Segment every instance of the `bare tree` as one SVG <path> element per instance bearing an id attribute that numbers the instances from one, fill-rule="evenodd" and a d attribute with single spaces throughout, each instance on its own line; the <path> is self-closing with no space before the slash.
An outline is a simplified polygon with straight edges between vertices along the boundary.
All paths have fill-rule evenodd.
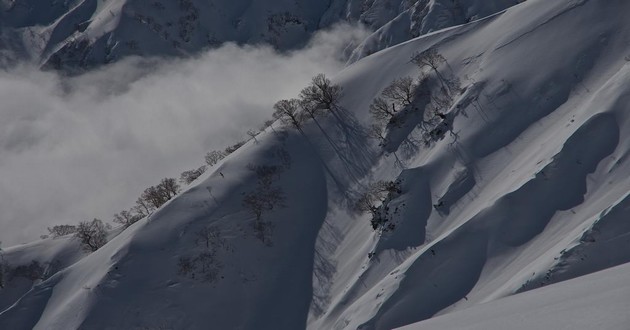
<path id="1" fill-rule="evenodd" d="M 446 78 L 440 73 L 439 68 L 443 63 L 447 63 L 445 57 L 440 54 L 434 49 L 430 49 L 423 52 L 417 53 L 413 55 L 411 61 L 415 64 L 421 69 L 427 67 L 435 73 L 441 84 L 443 89 L 451 96 L 458 91 L 460 87 L 460 82 L 458 78 L 452 77 L 449 79 Z"/>
<path id="2" fill-rule="evenodd" d="M 214 151 L 208 152 L 205 156 L 205 161 L 208 166 L 212 166 L 214 165 L 224 158 L 225 158 L 226 154 L 225 152 L 217 150 L 212 150 Z"/>
<path id="3" fill-rule="evenodd" d="M 242 202 L 243 206 L 251 213 L 255 216 L 255 221 L 253 225 L 256 235 L 263 243 L 270 244 L 267 238 L 270 234 L 273 224 L 264 222 L 262 219 L 263 214 L 278 207 L 284 207 L 286 198 L 281 188 L 273 186 L 274 181 L 278 179 L 280 174 L 285 167 L 284 160 L 280 159 L 284 162 L 282 166 L 270 165 L 257 165 L 249 164 L 247 168 L 256 174 L 257 182 L 257 188 L 253 191 L 244 194 Z"/>
<path id="4" fill-rule="evenodd" d="M 97 250 L 103 246 L 107 243 L 107 236 L 106 227 L 104 223 L 100 220 L 95 218 L 91 221 L 86 221 L 80 222 L 74 235 L 80 241 L 82 245 L 85 250 L 93 252 Z"/>
<path id="5" fill-rule="evenodd" d="M 302 102 L 301 101 L 300 106 L 305 116 L 309 117 L 315 121 L 318 126 L 319 126 L 319 124 L 316 118 L 324 114 L 326 110 L 324 108 L 318 107 L 311 103 L 306 102 Z M 321 127 L 320 125 L 320 129 L 322 129 Z"/>
<path id="6" fill-rule="evenodd" d="M 144 190 L 144 191 L 140 197 L 141 201 L 136 203 L 148 213 L 160 207 L 173 197 L 179 192 L 180 188 L 175 179 L 173 178 L 165 178 L 156 186 L 152 186 Z"/>
<path id="7" fill-rule="evenodd" d="M 116 223 L 123 225 L 125 228 L 142 219 L 145 216 L 142 214 L 134 214 L 132 209 L 131 211 L 124 210 L 119 213 L 115 214 L 113 218 L 113 222 Z"/>
<path id="8" fill-rule="evenodd" d="M 230 251 L 230 246 L 222 236 L 218 227 L 214 226 L 205 226 L 195 233 L 195 241 L 197 248 L 197 254 L 193 257 L 180 257 L 178 264 L 178 270 L 179 274 L 194 279 L 202 281 L 213 282 L 217 280 L 222 269 L 223 265 L 219 257 L 219 251 L 222 250 Z"/>
<path id="9" fill-rule="evenodd" d="M 285 196 L 281 189 L 276 187 L 272 187 L 267 189 L 258 189 L 245 195 L 243 199 L 243 204 L 256 218 L 256 222 L 260 222 L 264 212 L 273 210 L 275 207 L 284 205 Z"/>
<path id="10" fill-rule="evenodd" d="M 302 90 L 299 95 L 300 100 L 303 105 L 313 108 L 327 110 L 333 112 L 335 109 L 339 100 L 343 94 L 343 91 L 341 86 L 333 84 L 324 74 L 317 74 L 312 80 L 311 84 Z"/>
<path id="11" fill-rule="evenodd" d="M 205 246 L 206 249 L 216 250 L 220 247 L 225 247 L 227 243 L 224 238 L 222 238 L 220 230 L 217 226 L 207 226 L 200 229 L 196 234 L 197 239 L 196 242 L 199 245 Z"/>
<path id="12" fill-rule="evenodd" d="M 440 65 L 446 62 L 446 59 L 433 48 L 432 48 L 425 51 L 413 54 L 411 62 L 421 68 L 428 67 L 432 70 L 439 76 L 440 74 L 438 69 Z"/>
<path id="13" fill-rule="evenodd" d="M 140 198 L 147 204 L 151 206 L 147 209 L 152 211 L 158 208 L 168 201 L 168 199 L 165 195 L 160 192 L 156 186 L 152 186 L 145 189 Z"/>
<path id="14" fill-rule="evenodd" d="M 418 85 L 418 83 L 412 78 L 408 76 L 396 79 L 387 87 L 382 91 L 382 96 L 388 99 L 392 102 L 394 102 L 401 106 L 409 106 L 413 103 Z"/>
<path id="15" fill-rule="evenodd" d="M 377 209 L 377 204 L 383 201 L 383 200 L 387 195 L 389 193 L 396 192 L 400 191 L 397 182 L 387 181 L 383 181 L 381 180 L 370 184 L 365 192 L 361 196 L 355 205 L 355 210 L 363 212 L 372 212 Z"/>
<path id="16" fill-rule="evenodd" d="M 234 145 L 226 147 L 224 151 L 225 154 L 228 155 L 239 149 L 241 147 L 247 142 L 245 141 L 240 141 L 234 144 Z"/>
<path id="17" fill-rule="evenodd" d="M 190 184 L 205 172 L 207 168 L 208 167 L 204 165 L 200 167 L 199 168 L 182 172 L 179 179 L 181 183 L 186 184 Z"/>
<path id="18" fill-rule="evenodd" d="M 379 144 L 382 146 L 383 145 L 387 142 L 387 139 L 385 131 L 383 126 L 378 124 L 372 124 L 369 129 L 368 131 L 368 135 L 373 138 L 379 140 Z"/>
<path id="19" fill-rule="evenodd" d="M 369 108 L 370 113 L 374 119 L 378 122 L 389 123 L 395 116 L 397 112 L 396 108 L 395 103 L 391 103 L 391 107 L 387 101 L 381 97 L 376 97 L 373 101 Z"/>
<path id="20" fill-rule="evenodd" d="M 301 129 L 304 119 L 303 115 L 300 112 L 300 101 L 296 99 L 291 99 L 289 100 L 280 100 L 274 105 L 274 109 L 273 118 L 278 119 L 285 125 L 293 127 L 301 131 Z"/>
<path id="21" fill-rule="evenodd" d="M 40 262 L 36 260 L 32 260 L 29 264 L 25 264 L 13 267 L 11 267 L 10 276 L 8 276 L 12 279 L 18 277 L 25 278 L 31 281 L 42 280 L 46 279 L 46 270 L 44 266 Z"/>
<path id="22" fill-rule="evenodd" d="M 71 234 L 73 234 L 77 231 L 77 227 L 73 225 L 56 225 L 52 227 L 53 228 L 48 227 L 49 234 L 54 238 L 55 238 Z"/>
<path id="23" fill-rule="evenodd" d="M 257 178 L 259 187 L 265 188 L 269 188 L 272 184 L 275 179 L 279 178 L 282 168 L 278 166 L 274 165 L 255 165 L 250 163 L 246 166 L 249 170 L 255 173 Z"/>
<path id="24" fill-rule="evenodd" d="M 173 178 L 163 178 L 158 186 L 158 187 L 163 194 L 169 199 L 170 199 L 177 195 L 180 191 L 180 187 L 176 180 Z"/>
<path id="25" fill-rule="evenodd" d="M 136 205 L 132 208 L 135 212 L 144 216 L 147 216 L 152 213 L 155 209 L 155 207 L 147 200 L 145 195 L 146 191 L 145 189 L 145 193 L 144 193 L 135 201 Z"/>
<path id="26" fill-rule="evenodd" d="M 370 184 L 365 192 L 358 199 L 355 204 L 355 210 L 362 213 L 369 212 L 372 216 L 371 222 L 374 229 L 376 229 L 389 219 L 381 215 L 381 206 L 389 194 L 401 193 L 401 191 L 398 182 L 388 181 L 378 181 Z"/>
<path id="27" fill-rule="evenodd" d="M 408 76 L 396 79 L 384 89 L 379 97 L 375 98 L 370 106 L 370 112 L 375 121 L 388 125 L 399 125 L 404 119 L 398 114 L 403 110 L 411 110 L 414 101 L 420 89 L 427 82 L 423 75 L 418 81 Z"/>
<path id="28" fill-rule="evenodd" d="M 258 143 L 258 139 L 257 141 L 256 137 L 259 133 L 260 132 L 251 129 L 246 132 L 248 136 L 249 136 L 256 142 L 254 143 Z"/>

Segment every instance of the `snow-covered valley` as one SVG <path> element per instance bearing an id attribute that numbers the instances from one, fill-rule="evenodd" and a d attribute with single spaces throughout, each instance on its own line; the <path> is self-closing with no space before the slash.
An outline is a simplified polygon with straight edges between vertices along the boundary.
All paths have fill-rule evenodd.
<path id="1" fill-rule="evenodd" d="M 2 261 L 14 270 L 0 290 L 0 329 L 396 329 L 531 329 L 536 328 L 629 329 L 630 237 L 630 30 L 630 1 L 618 0 L 459 1 L 460 8 L 469 8 L 459 15 L 436 14 L 445 1 L 406 1 L 333 1 L 327 5 L 306 1 L 277 1 L 277 9 L 294 8 L 304 26 L 282 26 L 279 48 L 299 47 L 306 35 L 342 20 L 362 21 L 374 32 L 354 46 L 346 67 L 331 77 L 331 83 L 342 91 L 332 104 L 314 110 L 293 126 L 285 115 L 214 165 L 171 200 L 130 227 L 110 229 L 107 244 L 87 254 L 70 235 L 2 249 Z M 37 17 L 58 24 L 91 5 L 85 30 L 59 36 L 53 31 L 36 47 L 2 48 L 13 54 L 21 48 L 43 65 L 58 55 L 62 64 L 75 68 L 75 58 L 104 64 L 103 53 L 114 58 L 142 54 L 117 46 L 102 52 L 98 47 L 128 43 L 141 29 L 124 24 L 147 24 L 129 14 L 156 5 L 138 1 L 76 1 L 64 18 Z M 222 31 L 216 42 L 271 42 L 269 33 L 254 34 L 268 18 L 258 17 L 260 1 L 220 8 L 230 14 L 219 19 L 200 9 L 199 21 L 220 25 L 197 25 L 193 31 Z M 7 9 L 0 16 L 0 45 L 16 43 L 8 37 L 46 24 L 22 28 L 29 14 L 12 24 Z M 152 36 L 143 35 L 137 48 L 152 55 L 175 55 Z M 412 96 L 396 98 L 384 91 L 398 80 Z M 194 32 L 186 53 L 204 48 L 203 33 Z M 75 49 L 80 40 L 90 40 L 74 58 L 62 49 Z M 17 1 L 2 0 L 0 8 L 16 8 Z M 212 2 L 181 1 L 197 9 Z M 233 31 L 225 27 L 230 20 L 236 20 Z"/>

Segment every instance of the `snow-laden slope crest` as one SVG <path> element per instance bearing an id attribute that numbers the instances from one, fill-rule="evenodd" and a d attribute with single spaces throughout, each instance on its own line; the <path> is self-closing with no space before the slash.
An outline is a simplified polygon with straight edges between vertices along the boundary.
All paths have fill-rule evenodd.
<path id="1" fill-rule="evenodd" d="M 294 49 L 303 45 L 314 32 L 340 22 L 361 23 L 374 31 L 386 25 L 391 25 L 373 37 L 353 55 L 354 59 L 425 33 L 490 15 L 517 3 L 517 0 L 470 0 L 455 2 L 448 0 L 415 1 L 387 0 L 356 1 L 352 0 L 276 0 L 272 1 L 252 0 L 180 0 L 176 1 L 112 0 L 48 1 L 36 0 L 1 0 L 0 5 L 0 64 L 6 65 L 28 58 L 47 67 L 78 70 L 112 62 L 129 55 L 152 56 L 185 56 L 229 42 L 244 44 L 267 43 L 281 50 Z"/>
<path id="2" fill-rule="evenodd" d="M 150 217 L 133 225 L 94 253 L 69 266 L 36 286 L 0 313 L 0 328 L 15 329 L 172 329 L 392 329 L 443 315 L 442 320 L 458 322 L 458 314 L 515 293 L 629 262 L 630 138 L 630 24 L 624 14 L 630 11 L 630 3 L 623 0 L 529 0 L 494 16 L 423 36 L 365 57 L 340 72 L 333 80 L 345 90 L 336 113 L 307 123 L 300 132 L 277 123 L 222 161 Z M 451 89 L 452 103 L 441 112 L 440 130 L 427 135 L 418 116 L 410 114 L 402 124 L 390 126 L 385 144 L 369 137 L 370 103 L 396 78 L 420 75 L 419 68 L 409 62 L 412 54 L 433 48 L 446 59 L 436 71 L 424 70 L 427 77 L 413 114 L 431 112 L 426 96 L 440 92 L 440 77 L 460 81 L 460 89 Z M 351 207 L 364 189 L 377 180 L 397 181 L 396 189 L 379 205 L 394 229 L 374 232 L 369 214 L 361 214 Z M 286 200 L 258 218 L 243 203 L 251 193 L 280 191 Z M 597 304 L 628 305 L 630 297 L 602 295 Z M 549 297 L 532 292 L 521 307 L 536 312 L 530 301 Z M 603 326 L 619 320 L 602 319 Z M 615 270 L 627 275 L 627 266 Z"/>

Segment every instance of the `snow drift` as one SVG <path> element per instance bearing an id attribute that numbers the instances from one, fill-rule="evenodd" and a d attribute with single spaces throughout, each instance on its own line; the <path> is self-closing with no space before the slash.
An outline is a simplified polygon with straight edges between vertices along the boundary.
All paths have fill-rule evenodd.
<path id="1" fill-rule="evenodd" d="M 0 314 L 0 328 L 21 329 L 217 328 L 254 329 L 392 329 L 439 316 L 425 324 L 447 328 L 461 326 L 462 318 L 477 320 L 490 314 L 489 324 L 499 325 L 518 309 L 541 313 L 533 301 L 556 306 L 555 294 L 569 298 L 578 283 L 609 282 L 580 292 L 596 294 L 588 303 L 596 302 L 604 309 L 630 303 L 630 297 L 612 293 L 611 286 L 628 278 L 627 265 L 582 280 L 499 300 L 514 293 L 629 262 L 628 206 L 630 135 L 630 24 L 624 14 L 630 11 L 628 1 L 592 0 L 530 0 L 491 17 L 423 36 L 365 57 L 336 75 L 335 80 L 345 91 L 336 114 L 307 123 L 302 132 L 276 124 L 208 171 L 187 190 L 146 219 L 131 226 L 98 251 L 65 268 L 33 288 Z M 445 59 L 438 72 L 461 82 L 461 87 L 444 113 L 443 131 L 424 142 L 421 128 L 409 122 L 391 129 L 386 149 L 368 135 L 370 102 L 394 79 L 421 73 L 409 58 L 428 49 L 436 49 Z M 384 200 L 392 230 L 373 231 L 368 214 L 360 214 L 350 206 L 366 187 L 377 180 L 398 181 L 398 191 Z M 282 190 L 286 200 L 257 219 L 243 203 L 243 197 L 262 187 Z M 271 184 L 261 179 L 255 166 L 280 168 Z M 617 329 L 624 318 L 600 318 L 602 328 Z M 430 91 L 440 90 L 435 72 L 426 71 Z M 202 232 L 210 227 L 213 240 L 198 240 Z M 585 311 L 579 302 L 570 302 L 567 307 Z M 575 322 L 575 328 L 589 329 L 590 323 Z M 510 301 L 498 310 L 492 307 Z M 569 312 L 556 317 L 572 317 Z"/>

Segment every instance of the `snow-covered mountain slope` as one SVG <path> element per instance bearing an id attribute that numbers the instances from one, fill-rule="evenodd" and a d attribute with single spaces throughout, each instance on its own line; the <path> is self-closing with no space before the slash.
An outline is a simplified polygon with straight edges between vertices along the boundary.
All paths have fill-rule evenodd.
<path id="1" fill-rule="evenodd" d="M 452 330 L 462 329 L 471 330 L 498 330 L 509 329 L 513 330 L 546 329 L 580 329 L 625 330 L 630 324 L 630 318 L 627 307 L 630 303 L 630 263 L 545 288 L 483 304 L 461 311 L 401 328 L 400 330 L 441 329 Z"/>
<path id="2" fill-rule="evenodd" d="M 369 39 L 352 58 L 358 59 L 366 54 L 422 34 L 489 15 L 515 4 L 518 0 L 496 0 L 488 1 L 470 0 L 455 2 L 443 0 L 420 1 L 382 0 L 359 1 L 349 0 L 322 1 L 298 0 L 255 1 L 251 0 L 223 1 L 182 0 L 178 1 L 101 0 L 62 1 L 1 0 L 0 5 L 0 64 L 7 64 L 19 59 L 29 58 L 46 66 L 71 69 L 84 68 L 111 62 L 128 55 L 154 56 L 186 55 L 230 41 L 240 43 L 268 43 L 279 49 L 291 49 L 303 45 L 313 32 L 339 22 L 361 22 L 373 30 L 389 25 Z"/>
<path id="3" fill-rule="evenodd" d="M 630 261 L 629 191 L 630 183 L 630 23 L 624 15 L 630 11 L 630 2 L 619 0 L 531 0 L 488 18 L 423 36 L 363 58 L 339 73 L 334 79 L 345 91 L 335 114 L 306 123 L 302 133 L 277 123 L 209 170 L 188 189 L 145 220 L 136 223 L 100 249 L 35 286 L 0 315 L 1 329 L 133 329 L 156 328 L 195 329 L 392 329 L 444 314 L 444 324 L 456 324 L 475 305 L 483 312 L 486 303 L 523 291 Z M 426 79 L 403 122 L 390 126 L 382 145 L 367 135 L 372 120 L 368 105 L 396 78 L 419 75 L 419 69 L 409 61 L 413 54 L 432 48 L 447 60 L 434 71 L 425 68 Z M 398 182 L 378 210 L 387 220 L 388 231 L 373 230 L 368 216 L 351 207 L 368 186 L 379 179 Z M 427 136 L 422 116 L 431 113 L 428 95 L 438 96 L 448 88 L 453 102 L 439 114 L 441 119 Z M 283 203 L 263 212 L 259 222 L 246 197 L 277 190 L 286 198 Z M 508 308 L 530 308 L 534 298 L 554 304 L 549 295 L 570 292 L 563 284 L 555 289 L 526 293 L 522 301 L 516 296 Z M 595 276 L 610 282 L 626 280 L 627 266 Z M 600 298 L 614 302 L 623 298 L 607 294 L 610 287 L 602 286 Z M 439 84 L 441 80 L 460 81 L 461 90 Z"/>

